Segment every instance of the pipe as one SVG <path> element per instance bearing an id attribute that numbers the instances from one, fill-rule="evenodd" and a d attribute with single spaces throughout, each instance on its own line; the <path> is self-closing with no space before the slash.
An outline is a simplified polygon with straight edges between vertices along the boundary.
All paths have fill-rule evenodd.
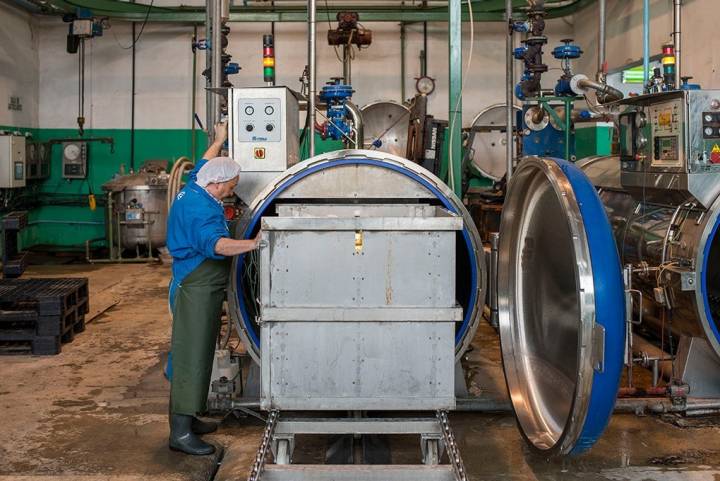
<path id="1" fill-rule="evenodd" d="M 211 44 L 206 50 L 205 63 L 205 71 L 208 72 L 212 69 L 212 37 L 213 0 L 206 0 L 205 23 L 205 40 Z M 208 137 L 208 144 L 211 144 L 213 132 L 212 123 L 214 108 L 215 96 L 210 92 L 207 89 L 212 87 L 210 79 L 206 77 L 205 87 L 206 107 L 206 117 L 205 121 Z"/>
<path id="2" fill-rule="evenodd" d="M 590 89 L 597 91 L 598 97 L 598 101 L 601 103 L 607 103 L 620 100 L 624 98 L 624 94 L 619 90 L 611 86 L 594 81 L 586 78 L 583 78 L 577 81 L 578 88 L 585 90 Z"/>
<path id="3" fill-rule="evenodd" d="M 499 314 L 498 305 L 497 282 L 497 274 L 499 254 L 498 255 L 499 241 L 499 233 L 495 232 L 491 232 L 489 235 L 489 239 L 491 248 L 490 254 L 489 273 L 489 291 L 490 325 L 497 331 L 499 328 Z"/>
<path id="4" fill-rule="evenodd" d="M 406 92 L 405 87 L 406 65 L 406 27 L 404 22 L 400 22 L 400 89 L 401 95 L 400 102 L 404 103 L 406 99 L 405 98 Z"/>
<path id="5" fill-rule="evenodd" d="M 307 0 L 308 16 L 308 54 L 309 76 L 308 110 L 307 115 L 311 116 L 308 125 L 315 126 L 317 122 L 316 109 L 317 82 L 316 77 L 316 33 L 317 28 L 316 21 L 316 0 Z M 315 156 L 315 135 L 312 129 L 309 133 L 309 157 Z"/>
<path id="6" fill-rule="evenodd" d="M 643 80 L 644 84 L 643 89 L 647 88 L 649 80 L 650 52 L 650 0 L 643 0 Z"/>
<path id="7" fill-rule="evenodd" d="M 681 46 L 681 20 L 682 0 L 673 0 L 674 7 L 673 28 L 673 37 L 676 63 L 675 68 L 675 88 L 679 90 L 681 88 L 682 68 L 682 64 L 681 57 L 682 59 Z"/>
<path id="8" fill-rule="evenodd" d="M 130 168 L 132 173 L 135 169 L 135 120 L 136 106 L 135 102 L 136 98 L 136 46 L 137 42 L 136 33 L 136 23 L 132 23 L 132 44 L 131 67 L 131 113 L 130 144 Z"/>
<path id="9" fill-rule="evenodd" d="M 658 376 L 669 382 L 673 376 L 673 367 L 672 356 L 638 335 L 635 334 L 632 336 L 633 340 L 633 349 L 634 353 L 641 353 L 643 357 L 647 357 L 649 361 L 656 359 L 658 360 L 657 366 L 658 372 Z"/>
<path id="10" fill-rule="evenodd" d="M 213 4 L 211 21 L 212 25 L 212 41 L 211 50 L 212 54 L 211 77 L 211 85 L 213 89 L 218 89 L 222 87 L 222 0 L 211 0 Z M 220 121 L 220 101 L 219 94 L 215 92 L 208 93 L 214 97 L 211 122 L 206 125 L 209 141 L 214 139 L 214 125 Z"/>
<path id="11" fill-rule="evenodd" d="M 356 149 L 364 149 L 364 127 L 361 110 L 352 102 L 346 100 L 346 108 L 348 112 L 353 123 L 354 131 L 354 141 Z"/>
<path id="12" fill-rule="evenodd" d="M 598 62 L 597 81 L 601 83 L 605 82 L 606 68 L 606 0 L 599 0 L 599 23 L 598 46 Z"/>
<path id="13" fill-rule="evenodd" d="M 513 52 L 514 40 L 513 29 L 511 28 L 513 3 L 512 0 L 506 0 L 506 17 L 507 25 L 509 29 L 506 40 L 506 173 L 506 178 L 509 182 L 513 172 L 513 158 L 514 154 L 513 145 L 513 118 L 514 114 L 513 95 L 514 71 L 514 61 Z"/>

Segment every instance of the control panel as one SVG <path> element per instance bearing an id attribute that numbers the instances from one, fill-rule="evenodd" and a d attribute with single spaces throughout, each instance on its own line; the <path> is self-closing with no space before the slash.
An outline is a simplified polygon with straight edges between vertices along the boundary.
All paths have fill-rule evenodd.
<path id="1" fill-rule="evenodd" d="M 77 141 L 62 142 L 62 176 L 66 179 L 85 179 L 87 176 L 87 142 Z"/>
<path id="2" fill-rule="evenodd" d="M 25 187 L 26 183 L 25 171 L 26 155 L 26 138 L 21 135 L 0 135 L 0 189 Z"/>
<path id="3" fill-rule="evenodd" d="M 682 202 L 693 196 L 704 205 L 712 201 L 720 192 L 720 91 L 708 90 L 676 91 L 628 98 L 618 103 L 627 107 L 619 118 L 619 139 L 622 168 L 621 180 L 624 187 L 642 191 L 645 196 L 665 202 Z"/>
<path id="4" fill-rule="evenodd" d="M 299 161 L 299 108 L 298 101 L 292 91 L 285 87 L 262 87 L 258 88 L 233 88 L 228 90 L 229 155 L 243 168 L 236 193 L 248 205 L 254 198 L 274 177 Z"/>

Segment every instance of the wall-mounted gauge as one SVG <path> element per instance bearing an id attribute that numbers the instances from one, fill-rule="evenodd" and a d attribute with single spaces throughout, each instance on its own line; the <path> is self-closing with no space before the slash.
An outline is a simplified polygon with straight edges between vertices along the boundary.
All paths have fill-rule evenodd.
<path id="1" fill-rule="evenodd" d="M 63 178 L 70 179 L 84 179 L 87 175 L 87 143 L 80 141 L 72 141 L 68 142 L 63 142 L 62 147 L 63 158 L 62 163 L 62 170 Z"/>
<path id="2" fill-rule="evenodd" d="M 423 76 L 416 79 L 416 89 L 419 94 L 426 95 L 430 95 L 435 89 L 435 80 L 428 76 Z"/>

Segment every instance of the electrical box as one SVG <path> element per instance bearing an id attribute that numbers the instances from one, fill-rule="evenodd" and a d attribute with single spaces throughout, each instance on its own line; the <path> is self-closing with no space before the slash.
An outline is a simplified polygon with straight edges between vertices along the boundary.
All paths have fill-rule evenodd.
<path id="1" fill-rule="evenodd" d="M 62 176 L 66 179 L 85 179 L 87 176 L 87 142 L 80 142 L 72 141 L 62 143 Z"/>
<path id="2" fill-rule="evenodd" d="M 299 110 L 298 101 L 292 91 L 285 87 L 262 87 L 260 88 L 234 88 L 228 90 L 229 156 L 241 165 L 242 171 L 236 193 L 246 204 L 250 204 L 255 197 L 274 177 L 299 161 L 299 147 L 298 143 L 299 127 Z"/>
<path id="3" fill-rule="evenodd" d="M 663 202 L 684 202 L 692 196 L 706 208 L 720 193 L 720 90 L 682 90 L 664 93 L 645 95 L 624 100 L 618 103 L 627 106 L 626 112 L 619 116 L 619 138 L 622 167 L 621 180 L 623 187 L 645 200 Z"/>
<path id="4" fill-rule="evenodd" d="M 26 140 L 24 136 L 18 135 L 0 135 L 0 189 L 25 187 L 26 184 L 25 173 Z"/>

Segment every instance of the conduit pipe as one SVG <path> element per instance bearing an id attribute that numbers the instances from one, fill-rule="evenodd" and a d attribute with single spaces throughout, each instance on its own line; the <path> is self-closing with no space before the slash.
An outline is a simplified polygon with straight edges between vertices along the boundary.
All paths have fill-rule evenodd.
<path id="1" fill-rule="evenodd" d="M 307 4 L 308 12 L 308 56 L 309 78 L 308 109 L 307 113 L 310 117 L 310 121 L 306 124 L 313 126 L 317 125 L 316 114 L 316 97 L 317 93 L 316 76 L 316 32 L 317 28 L 316 23 L 316 0 L 308 0 Z M 315 156 L 315 135 L 311 129 L 309 140 L 309 157 Z"/>
<path id="2" fill-rule="evenodd" d="M 643 0 L 643 83 L 643 90 L 647 88 L 649 80 L 650 50 L 650 0 Z"/>
<path id="3" fill-rule="evenodd" d="M 508 31 L 506 41 L 506 179 L 509 181 L 512 175 L 514 166 L 513 163 L 514 151 L 513 146 L 514 142 L 513 133 L 513 123 L 514 109 L 513 94 L 514 72 L 514 59 L 513 55 L 514 39 L 512 24 L 512 15 L 513 5 L 512 0 L 506 0 L 506 18 Z"/>
<path id="4" fill-rule="evenodd" d="M 682 0 L 674 0 L 673 35 L 674 46 L 676 66 L 675 73 L 675 84 L 677 90 L 681 88 L 682 71 L 681 34 L 681 20 Z"/>
<path id="5" fill-rule="evenodd" d="M 624 98 L 624 94 L 619 90 L 606 84 L 594 81 L 581 74 L 577 74 L 571 81 L 571 88 L 577 93 L 585 93 L 589 90 L 596 90 L 598 101 L 603 104 L 620 100 Z"/>
<path id="6" fill-rule="evenodd" d="M 606 0 L 599 0 L 599 24 L 598 47 L 598 61 L 597 82 L 604 83 L 607 69 L 606 64 Z"/>

